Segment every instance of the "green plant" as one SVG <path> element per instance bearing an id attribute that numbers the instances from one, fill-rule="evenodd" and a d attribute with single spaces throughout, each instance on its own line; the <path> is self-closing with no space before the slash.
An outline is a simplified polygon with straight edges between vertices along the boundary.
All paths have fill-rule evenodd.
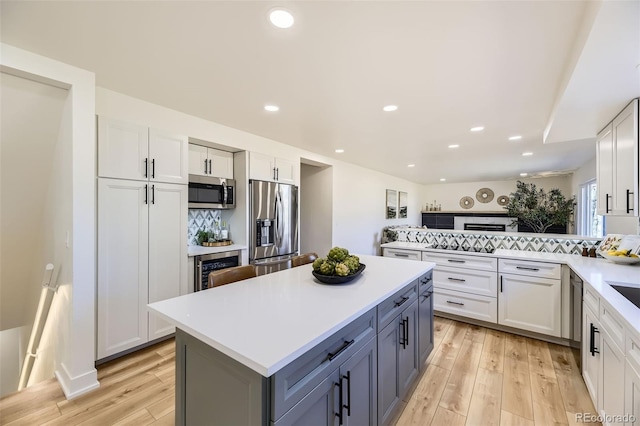
<path id="1" fill-rule="evenodd" d="M 209 240 L 209 234 L 208 232 L 203 230 L 199 230 L 196 234 L 196 239 L 199 245 L 202 245 L 202 243 Z"/>
<path id="2" fill-rule="evenodd" d="M 518 181 L 516 191 L 510 194 L 510 199 L 508 203 L 505 207 L 510 217 L 516 218 L 512 224 L 513 226 L 519 220 L 531 227 L 537 233 L 543 233 L 550 227 L 554 225 L 566 225 L 571 222 L 572 216 L 574 211 L 575 201 L 574 197 L 568 199 L 561 193 L 559 189 L 551 189 L 548 193 L 541 188 L 538 189 L 535 184 Z"/>

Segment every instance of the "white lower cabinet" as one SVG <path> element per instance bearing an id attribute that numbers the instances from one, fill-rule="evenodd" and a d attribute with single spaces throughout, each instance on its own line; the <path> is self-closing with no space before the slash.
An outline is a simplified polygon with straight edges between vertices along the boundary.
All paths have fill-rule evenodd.
<path id="1" fill-rule="evenodd" d="M 434 310 L 493 323 L 497 323 L 497 308 L 498 303 L 496 298 L 461 292 L 442 289 L 436 289 L 433 294 L 434 300 Z"/>
<path id="2" fill-rule="evenodd" d="M 507 326 L 553 336 L 560 337 L 561 333 L 561 284 L 560 280 L 508 274 L 501 274 L 498 295 L 498 323 Z"/>
<path id="3" fill-rule="evenodd" d="M 98 182 L 98 226 L 97 359 L 101 359 L 135 347 L 174 332 L 172 326 L 147 312 L 147 303 L 178 296 L 182 286 L 186 286 L 187 274 L 186 232 L 187 222 L 187 186 L 183 185 L 100 178 Z"/>
<path id="4" fill-rule="evenodd" d="M 417 260 L 421 260 L 421 251 L 403 249 L 389 248 L 383 248 L 383 257 L 393 257 L 402 259 Z"/>
<path id="5" fill-rule="evenodd" d="M 640 366 L 640 350 L 637 344 L 629 336 L 618 316 L 604 300 L 600 300 L 586 282 L 584 289 L 582 347 L 582 373 L 587 388 L 598 413 L 602 417 L 603 425 L 640 425 L 638 418 L 640 411 L 640 378 L 635 367 Z M 591 308 L 596 306 L 600 307 L 597 315 Z M 623 349 L 626 335 L 627 350 Z"/>

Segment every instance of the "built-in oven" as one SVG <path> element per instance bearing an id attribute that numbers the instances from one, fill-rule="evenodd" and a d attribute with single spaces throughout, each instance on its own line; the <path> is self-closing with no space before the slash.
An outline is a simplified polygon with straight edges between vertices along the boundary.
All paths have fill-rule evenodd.
<path id="1" fill-rule="evenodd" d="M 232 179 L 228 179 L 206 176 L 195 175 L 189 174 L 188 197 L 188 208 L 213 209 L 226 209 L 235 208 L 235 181 Z"/>
<path id="2" fill-rule="evenodd" d="M 195 267 L 194 278 L 194 291 L 204 290 L 208 288 L 208 277 L 211 272 L 240 265 L 240 251 L 228 251 L 224 252 L 195 256 L 194 263 Z"/>

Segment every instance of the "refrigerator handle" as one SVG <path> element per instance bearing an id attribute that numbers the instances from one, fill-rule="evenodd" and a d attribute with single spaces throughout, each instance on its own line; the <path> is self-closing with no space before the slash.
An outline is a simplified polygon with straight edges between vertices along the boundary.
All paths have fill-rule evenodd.
<path id="1" fill-rule="evenodd" d="M 275 203 L 275 222 L 274 241 L 276 248 L 276 253 L 278 252 L 278 248 L 280 244 L 279 235 L 280 231 L 280 227 L 281 217 L 280 219 L 281 210 L 279 207 L 280 201 L 280 197 L 279 190 L 276 190 L 274 199 Z"/>

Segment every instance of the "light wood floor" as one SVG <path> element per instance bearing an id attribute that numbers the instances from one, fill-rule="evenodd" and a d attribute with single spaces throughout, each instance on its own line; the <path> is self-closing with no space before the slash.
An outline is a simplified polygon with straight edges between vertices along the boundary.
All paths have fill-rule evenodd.
<path id="1" fill-rule="evenodd" d="M 405 407 L 396 424 L 428 426 L 483 425 L 529 425 L 576 424 L 574 413 L 595 413 L 571 350 L 561 346 L 435 317 L 435 347 L 430 357 L 428 366 L 411 394 L 404 403 Z M 66 400 L 57 382 L 53 379 L 0 399 L 0 425 L 146 425 L 174 425 L 174 340 L 169 340 L 98 367 L 99 389 L 71 401 Z"/>

